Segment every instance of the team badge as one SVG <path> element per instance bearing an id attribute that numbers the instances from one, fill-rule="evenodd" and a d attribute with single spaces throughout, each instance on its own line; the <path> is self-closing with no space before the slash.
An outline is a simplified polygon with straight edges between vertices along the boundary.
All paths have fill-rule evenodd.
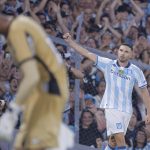
<path id="1" fill-rule="evenodd" d="M 120 70 L 117 72 L 121 75 L 123 75 L 124 74 L 124 70 Z"/>
<path id="2" fill-rule="evenodd" d="M 117 130 L 118 129 L 122 129 L 122 124 L 120 123 L 116 123 Z"/>

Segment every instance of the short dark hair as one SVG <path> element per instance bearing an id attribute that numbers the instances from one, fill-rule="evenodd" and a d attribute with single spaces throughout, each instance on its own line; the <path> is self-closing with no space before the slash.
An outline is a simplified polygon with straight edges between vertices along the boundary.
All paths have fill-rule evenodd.
<path id="1" fill-rule="evenodd" d="M 121 45 L 129 47 L 132 51 L 133 49 L 133 48 L 130 44 L 126 43 L 123 43 L 119 46 L 123 46 Z"/>

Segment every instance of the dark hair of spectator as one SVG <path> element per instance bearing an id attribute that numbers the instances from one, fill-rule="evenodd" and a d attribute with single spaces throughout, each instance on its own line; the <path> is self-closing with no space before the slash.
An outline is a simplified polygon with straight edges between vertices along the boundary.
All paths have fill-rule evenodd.
<path id="1" fill-rule="evenodd" d="M 104 17 L 108 18 L 110 22 L 110 17 L 108 13 L 106 13 L 102 14 L 102 16 L 100 17 L 100 21 L 102 21 Z"/>

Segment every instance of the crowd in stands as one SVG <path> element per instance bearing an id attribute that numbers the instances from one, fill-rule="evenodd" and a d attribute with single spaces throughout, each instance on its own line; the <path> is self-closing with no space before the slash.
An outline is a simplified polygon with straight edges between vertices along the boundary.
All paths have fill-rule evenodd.
<path id="1" fill-rule="evenodd" d="M 70 32 L 72 36 L 77 42 L 83 46 L 96 49 L 103 52 L 117 55 L 118 46 L 122 43 L 126 43 L 133 47 L 133 54 L 132 59 L 150 66 L 150 0 L 0 0 L 0 12 L 7 15 L 17 16 L 21 14 L 31 17 L 39 24 L 43 27 L 48 35 L 61 38 L 64 32 Z M 63 120 L 75 133 L 75 80 L 80 79 L 79 106 L 80 115 L 79 126 L 79 143 L 88 146 L 98 148 L 103 150 L 107 144 L 107 134 L 105 117 L 105 113 L 103 109 L 99 108 L 100 103 L 105 90 L 105 81 L 102 72 L 96 69 L 91 61 L 85 58 L 80 57 L 81 61 L 80 68 L 76 68 L 76 60 L 74 59 L 74 51 L 68 47 L 60 44 L 56 44 L 56 48 L 64 59 L 68 71 L 70 92 L 69 99 L 63 114 Z M 15 62 L 12 55 L 9 53 L 9 49 L 7 42 L 3 36 L 0 36 L 0 114 L 2 114 L 5 110 L 10 101 L 15 100 L 15 95 L 22 76 L 19 70 L 19 66 Z M 136 86 L 132 96 L 133 112 L 126 134 L 126 143 L 129 150 L 150 150 L 150 125 L 144 125 L 144 118 L 146 111 L 142 101 L 142 98 L 137 87 Z M 148 70 L 143 70 L 147 81 L 147 86 L 150 94 L 150 69 Z"/>

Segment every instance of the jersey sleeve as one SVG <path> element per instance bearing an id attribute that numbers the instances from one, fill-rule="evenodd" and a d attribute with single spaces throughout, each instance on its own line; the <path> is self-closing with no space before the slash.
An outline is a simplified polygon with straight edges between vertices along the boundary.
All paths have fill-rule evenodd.
<path id="1" fill-rule="evenodd" d="M 103 72 L 104 72 L 104 71 L 106 67 L 112 60 L 104 57 L 98 56 L 97 55 L 97 59 L 94 65 Z"/>
<path id="2" fill-rule="evenodd" d="M 141 69 L 137 68 L 139 69 L 134 70 L 135 78 L 135 80 L 139 88 L 143 88 L 147 86 L 147 82 L 143 73 Z"/>

